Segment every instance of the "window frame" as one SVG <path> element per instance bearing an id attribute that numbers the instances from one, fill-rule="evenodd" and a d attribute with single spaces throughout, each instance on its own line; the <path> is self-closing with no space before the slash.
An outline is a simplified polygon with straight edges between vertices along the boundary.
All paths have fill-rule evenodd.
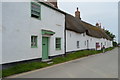
<path id="1" fill-rule="evenodd" d="M 106 47 L 106 42 L 104 44 Z"/>
<path id="2" fill-rule="evenodd" d="M 36 3 L 36 2 L 31 2 L 31 16 L 32 18 L 35 18 L 39 20 L 41 20 L 41 5 L 39 3 Z M 37 17 L 33 17 L 32 15 L 37 16 L 34 14 L 36 12 L 39 13 L 38 15 L 40 16 L 38 18 Z M 35 5 L 35 6 L 40 7 L 35 9 L 35 8 L 34 9 L 32 5 Z M 38 9 L 38 10 L 37 9 Z M 38 11 L 39 10 L 39 11 Z"/>
<path id="3" fill-rule="evenodd" d="M 86 47 L 86 40 L 84 43 Z"/>
<path id="4" fill-rule="evenodd" d="M 80 48 L 80 41 L 77 41 L 77 48 Z"/>
<path id="5" fill-rule="evenodd" d="M 85 33 L 83 33 L 83 37 L 85 37 Z"/>
<path id="6" fill-rule="evenodd" d="M 31 48 L 38 48 L 37 40 L 38 42 L 38 36 L 32 35 L 31 38 Z M 35 43 L 34 45 L 32 44 Z M 33 38 L 32 39 L 32 37 L 33 37 Z"/>
<path id="7" fill-rule="evenodd" d="M 56 39 L 55 37 L 55 46 L 56 50 L 61 50 L 61 38 L 57 37 Z M 59 39 L 59 42 L 57 44 L 57 39 Z M 57 48 L 57 45 L 59 45 L 59 48 Z"/>

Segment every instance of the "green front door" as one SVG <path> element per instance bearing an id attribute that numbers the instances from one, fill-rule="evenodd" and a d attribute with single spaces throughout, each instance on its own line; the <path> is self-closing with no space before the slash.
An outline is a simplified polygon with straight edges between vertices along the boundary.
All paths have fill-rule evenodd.
<path id="1" fill-rule="evenodd" d="M 42 60 L 48 59 L 48 42 L 49 38 L 47 37 L 42 37 Z"/>

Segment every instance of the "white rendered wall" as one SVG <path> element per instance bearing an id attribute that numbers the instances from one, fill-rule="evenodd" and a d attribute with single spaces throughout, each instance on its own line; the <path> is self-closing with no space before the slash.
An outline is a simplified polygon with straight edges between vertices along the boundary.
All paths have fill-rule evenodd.
<path id="1" fill-rule="evenodd" d="M 85 43 L 84 42 L 86 38 L 85 37 L 84 38 L 82 34 L 78 34 L 78 33 L 72 31 L 66 30 L 66 50 L 67 52 L 80 50 L 85 49 L 86 49 L 86 46 L 84 46 Z M 80 43 L 80 45 L 78 49 L 77 47 L 77 41 L 81 42 Z"/>
<path id="2" fill-rule="evenodd" d="M 1 63 L 7 63 L 19 61 L 32 59 L 41 58 L 42 56 L 42 40 L 41 29 L 44 29 L 54 31 L 55 33 L 54 35 L 50 37 L 49 56 L 60 55 L 60 54 L 64 54 L 64 31 L 65 19 L 65 15 L 58 12 L 41 4 L 41 20 L 39 20 L 35 18 L 31 18 L 31 3 L 27 2 L 10 2 L 6 3 L 3 3 L 3 53 L 2 58 L 3 56 L 3 62 Z M 37 35 L 38 37 L 38 48 L 31 48 L 31 35 Z M 62 46 L 61 44 L 62 49 L 57 51 L 55 48 L 55 39 L 56 37 L 60 37 L 62 40 Z"/>
<path id="3" fill-rule="evenodd" d="M 105 48 L 112 47 L 112 41 L 107 40 L 102 38 L 97 38 L 89 36 L 84 33 L 85 35 L 84 37 L 82 32 L 82 34 L 81 34 L 68 30 L 66 30 L 66 52 L 77 51 L 77 50 L 90 49 L 96 49 L 96 43 L 99 43 L 100 47 L 96 50 L 101 50 L 101 49 L 103 46 L 104 44 Z M 80 47 L 78 49 L 77 46 L 77 41 L 81 42 L 80 43 Z M 87 45 L 85 45 L 85 41 L 87 41 L 87 39 L 89 43 L 87 44 L 89 45 L 87 49 Z"/>
<path id="4" fill-rule="evenodd" d="M 2 2 L 0 2 L 0 64 L 2 64 Z"/>

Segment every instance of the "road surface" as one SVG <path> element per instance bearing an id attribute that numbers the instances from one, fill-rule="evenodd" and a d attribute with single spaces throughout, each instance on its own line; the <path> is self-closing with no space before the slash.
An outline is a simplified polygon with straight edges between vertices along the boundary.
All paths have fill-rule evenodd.
<path id="1" fill-rule="evenodd" d="M 118 78 L 118 48 L 113 49 L 115 50 L 109 51 L 107 52 L 103 54 L 103 53 L 95 55 L 90 56 L 75 60 L 65 63 L 55 65 L 51 67 L 46 68 L 33 71 L 16 75 L 9 77 L 7 78 Z"/>

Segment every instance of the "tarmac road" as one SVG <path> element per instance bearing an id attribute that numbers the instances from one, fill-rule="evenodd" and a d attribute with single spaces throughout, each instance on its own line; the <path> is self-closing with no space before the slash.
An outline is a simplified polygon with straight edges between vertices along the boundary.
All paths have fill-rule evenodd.
<path id="1" fill-rule="evenodd" d="M 9 78 L 118 78 L 118 48 L 115 48 L 114 50 L 99 54 L 90 56 L 75 60 L 69 62 L 56 65 L 46 68 L 33 71 L 25 73 L 23 73 L 21 74 L 8 77 Z"/>

